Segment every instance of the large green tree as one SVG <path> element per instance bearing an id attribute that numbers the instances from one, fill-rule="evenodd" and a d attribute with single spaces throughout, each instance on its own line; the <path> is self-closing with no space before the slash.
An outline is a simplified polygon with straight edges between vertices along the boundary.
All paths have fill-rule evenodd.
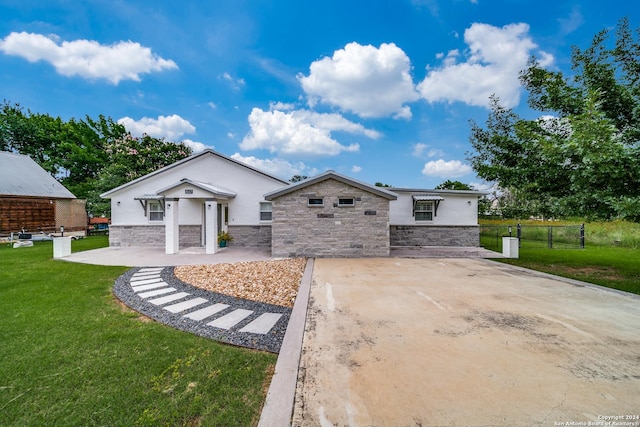
<path id="1" fill-rule="evenodd" d="M 132 137 L 123 125 L 104 115 L 94 119 L 87 116 L 84 120 L 71 119 L 66 122 L 60 118 L 24 110 L 19 104 L 12 104 L 5 101 L 0 111 L 0 150 L 28 155 L 78 197 L 87 199 L 87 210 L 91 215 L 110 215 L 109 201 L 101 199 L 99 194 L 186 157 L 191 154 L 191 149 L 183 143 L 176 143 L 144 135 L 140 137 Z"/>
<path id="2" fill-rule="evenodd" d="M 574 46 L 572 51 L 573 75 L 565 76 L 562 72 L 545 70 L 533 57 L 521 75 L 521 80 L 529 94 L 529 106 L 541 113 L 538 120 L 526 120 L 519 117 L 511 110 L 502 107 L 496 97 L 492 97 L 490 113 L 484 127 L 472 121 L 470 139 L 475 152 L 469 153 L 468 158 L 477 174 L 486 180 L 496 182 L 510 197 L 517 194 L 516 200 L 527 200 L 528 214 L 537 214 L 567 216 L 574 215 L 602 218 L 619 217 L 640 220 L 640 135 L 640 40 L 635 39 L 627 20 L 623 18 L 616 29 L 614 43 L 609 40 L 610 32 L 605 30 L 595 36 L 590 47 L 584 50 Z"/>

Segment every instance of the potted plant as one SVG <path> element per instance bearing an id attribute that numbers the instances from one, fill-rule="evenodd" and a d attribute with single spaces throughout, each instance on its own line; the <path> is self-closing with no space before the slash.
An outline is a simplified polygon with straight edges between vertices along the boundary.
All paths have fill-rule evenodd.
<path id="1" fill-rule="evenodd" d="M 222 231 L 218 233 L 218 243 L 219 247 L 226 247 L 228 242 L 231 242 L 233 239 L 233 237 L 225 231 Z"/>

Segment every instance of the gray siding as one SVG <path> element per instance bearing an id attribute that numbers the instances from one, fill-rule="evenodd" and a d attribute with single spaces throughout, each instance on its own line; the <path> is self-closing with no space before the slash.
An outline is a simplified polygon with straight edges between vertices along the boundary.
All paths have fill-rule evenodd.
<path id="1" fill-rule="evenodd" d="M 389 255 L 389 201 L 385 198 L 333 179 L 328 179 L 273 199 L 272 243 L 272 256 L 345 257 L 371 257 L 376 256 L 385 257 Z M 337 207 L 338 197 L 355 198 L 355 207 Z M 324 207 L 308 207 L 308 197 L 324 198 Z"/>
<path id="2" fill-rule="evenodd" d="M 392 225 L 390 228 L 390 236 L 391 246 L 452 246 L 475 247 L 479 247 L 479 226 L 426 226 L 422 225 L 416 226 L 396 226 Z"/>

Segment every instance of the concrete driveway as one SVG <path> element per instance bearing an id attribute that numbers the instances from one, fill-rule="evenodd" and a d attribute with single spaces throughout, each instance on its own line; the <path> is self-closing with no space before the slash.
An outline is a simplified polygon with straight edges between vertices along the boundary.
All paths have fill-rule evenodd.
<path id="1" fill-rule="evenodd" d="M 476 259 L 317 259 L 315 264 L 294 409 L 293 426 L 513 426 L 606 425 L 606 421 L 627 422 L 638 427 L 640 412 L 640 298 L 626 295 L 484 260 Z"/>

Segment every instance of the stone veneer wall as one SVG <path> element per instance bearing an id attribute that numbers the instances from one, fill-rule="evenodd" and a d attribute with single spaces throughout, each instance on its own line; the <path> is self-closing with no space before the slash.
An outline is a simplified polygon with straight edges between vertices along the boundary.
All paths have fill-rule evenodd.
<path id="1" fill-rule="evenodd" d="M 236 246 L 252 248 L 271 248 L 272 233 L 272 229 L 271 225 L 255 225 L 257 226 L 249 225 L 242 226 L 234 225 L 236 226 L 228 225 L 227 230 L 229 234 L 234 240 L 228 245 L 232 246 Z"/>
<path id="2" fill-rule="evenodd" d="M 162 223 L 158 225 L 145 225 L 125 226 L 111 225 L 109 228 L 109 242 L 110 246 L 119 247 L 164 247 L 165 243 L 165 227 Z M 191 247 L 197 247 L 202 246 L 201 241 L 201 225 L 180 225 L 179 231 L 180 235 L 180 249 Z"/>
<path id="3" fill-rule="evenodd" d="M 272 244 L 272 255 L 284 257 L 306 256 L 311 257 L 358 257 L 389 256 L 389 201 L 385 198 L 349 185 L 333 179 L 329 179 L 273 199 Z M 339 197 L 355 198 L 355 207 L 337 207 Z M 324 207 L 308 207 L 308 197 L 324 198 Z"/>
<path id="4" fill-rule="evenodd" d="M 433 226 L 427 225 L 405 226 L 398 226 L 392 225 L 390 228 L 390 238 L 391 246 L 450 246 L 477 247 L 480 245 L 479 226 Z"/>

